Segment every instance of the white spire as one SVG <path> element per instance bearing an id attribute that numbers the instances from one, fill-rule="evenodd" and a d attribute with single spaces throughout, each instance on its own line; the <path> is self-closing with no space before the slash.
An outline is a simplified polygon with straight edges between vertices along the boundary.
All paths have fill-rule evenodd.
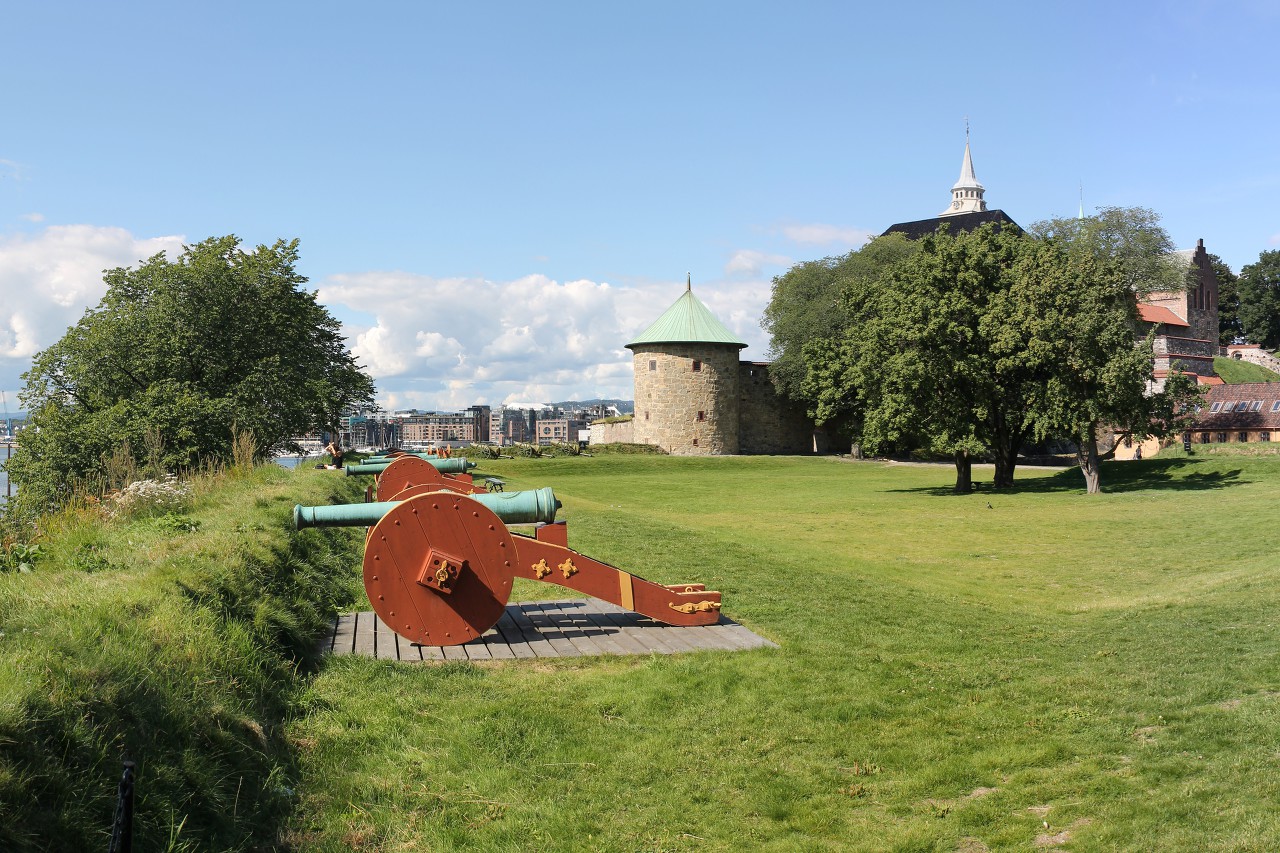
<path id="1" fill-rule="evenodd" d="M 971 212 L 980 212 L 988 209 L 983 198 L 985 190 L 982 184 L 977 180 L 973 165 L 969 142 L 969 133 L 968 122 L 966 117 L 966 138 L 964 155 L 959 179 L 952 187 L 952 204 L 938 216 L 945 216 Z"/>

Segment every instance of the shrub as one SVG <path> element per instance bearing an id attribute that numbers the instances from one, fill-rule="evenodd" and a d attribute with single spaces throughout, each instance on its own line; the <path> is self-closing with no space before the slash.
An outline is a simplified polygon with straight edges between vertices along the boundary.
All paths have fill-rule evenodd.
<path id="1" fill-rule="evenodd" d="M 122 489 L 108 496 L 104 502 L 110 517 L 131 517 L 163 512 L 174 512 L 186 509 L 189 501 L 190 489 L 189 485 L 179 481 L 175 475 L 168 475 L 158 480 L 152 479 L 138 480 L 129 484 Z"/>
<path id="2" fill-rule="evenodd" d="M 590 454 L 597 455 L 615 454 L 624 455 L 669 455 L 664 449 L 656 445 L 628 443 L 607 443 L 589 445 Z"/>

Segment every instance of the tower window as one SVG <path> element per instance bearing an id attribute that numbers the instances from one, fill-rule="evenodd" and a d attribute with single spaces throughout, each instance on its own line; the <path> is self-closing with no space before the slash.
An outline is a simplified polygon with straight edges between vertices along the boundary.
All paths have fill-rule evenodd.
<path id="1" fill-rule="evenodd" d="M 698 411 L 697 413 L 696 420 L 700 422 L 705 421 L 705 411 Z"/>
<path id="2" fill-rule="evenodd" d="M 697 438 L 693 438 L 692 443 L 693 446 L 698 446 L 699 444 L 699 439 Z"/>
<path id="3" fill-rule="evenodd" d="M 656 371 L 656 360 L 650 360 L 648 363 L 648 367 L 649 371 Z"/>
<path id="4" fill-rule="evenodd" d="M 646 421 L 650 421 L 650 415 L 649 411 L 645 410 L 644 417 Z"/>
<path id="5" fill-rule="evenodd" d="M 701 372 L 702 368 L 702 361 L 694 359 L 692 363 L 692 372 Z"/>

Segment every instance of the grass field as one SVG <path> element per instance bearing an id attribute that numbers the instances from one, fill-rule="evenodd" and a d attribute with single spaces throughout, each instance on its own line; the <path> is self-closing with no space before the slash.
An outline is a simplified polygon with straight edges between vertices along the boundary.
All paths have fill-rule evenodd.
<path id="1" fill-rule="evenodd" d="M 1227 357 L 1216 357 L 1214 361 L 1214 371 L 1228 384 L 1233 384 L 1280 381 L 1280 375 L 1261 366 Z"/>
<path id="2" fill-rule="evenodd" d="M 748 652 L 427 666 L 332 658 L 309 684 L 286 731 L 300 763 L 299 797 L 287 830 L 292 848 L 310 850 L 1257 850 L 1280 850 L 1280 641 L 1277 637 L 1279 542 L 1272 532 L 1280 489 L 1280 458 L 1204 454 L 1106 466 L 1103 496 L 1086 497 L 1078 471 L 1021 470 L 1014 492 L 950 496 L 951 468 L 818 459 L 610 457 L 486 462 L 484 468 L 518 488 L 552 485 L 565 505 L 572 547 L 660 582 L 702 581 L 724 593 L 725 613 L 781 646 Z M 562 588 L 526 583 L 516 593 L 526 599 L 562 597 Z"/>

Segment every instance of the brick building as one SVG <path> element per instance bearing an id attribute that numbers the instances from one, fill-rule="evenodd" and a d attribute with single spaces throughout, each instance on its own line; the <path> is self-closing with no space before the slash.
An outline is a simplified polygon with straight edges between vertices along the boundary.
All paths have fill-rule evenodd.
<path id="1" fill-rule="evenodd" d="M 1154 375 L 1156 387 L 1163 387 L 1163 382 L 1172 369 L 1196 375 L 1201 384 L 1213 385 L 1221 381 L 1214 372 L 1213 361 L 1219 352 L 1218 284 L 1202 239 L 1199 239 L 1196 248 L 1173 253 L 1172 260 L 1187 271 L 1187 289 L 1154 293 L 1138 305 L 1141 323 L 1138 332 L 1140 339 L 1154 328 L 1155 371 Z"/>
<path id="2" fill-rule="evenodd" d="M 1195 419 L 1189 430 L 1193 444 L 1247 443 L 1280 441 L 1280 383 L 1244 383 L 1233 385 L 1218 385 L 1209 387 Z"/>

